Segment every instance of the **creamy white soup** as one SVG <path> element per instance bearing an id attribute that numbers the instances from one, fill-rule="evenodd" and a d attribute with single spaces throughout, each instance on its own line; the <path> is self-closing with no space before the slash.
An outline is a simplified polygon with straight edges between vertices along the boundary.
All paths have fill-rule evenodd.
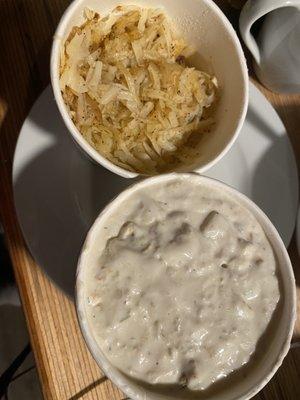
<path id="1" fill-rule="evenodd" d="M 178 384 L 186 386 L 191 390 L 203 390 L 246 364 L 255 351 L 258 341 L 266 329 L 280 297 L 276 268 L 276 262 L 272 248 L 262 228 L 254 216 L 225 190 L 218 188 L 191 175 L 175 176 L 171 181 L 157 183 L 138 189 L 126 198 L 110 216 L 104 226 L 97 262 L 89 268 L 85 288 L 89 323 L 93 334 L 102 350 L 113 365 L 128 375 L 151 384 Z"/>

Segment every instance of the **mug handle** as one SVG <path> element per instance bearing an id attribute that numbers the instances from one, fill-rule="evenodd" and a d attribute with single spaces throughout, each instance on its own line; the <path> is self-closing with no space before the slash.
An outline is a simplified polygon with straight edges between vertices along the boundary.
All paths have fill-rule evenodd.
<path id="1" fill-rule="evenodd" d="M 260 65 L 260 52 L 257 44 L 253 36 L 250 31 L 253 24 L 260 18 L 270 12 L 276 9 L 286 7 L 293 6 L 300 9 L 300 0 L 248 0 L 241 12 L 239 20 L 239 26 L 240 32 L 244 42 L 252 54 L 257 64 Z"/>

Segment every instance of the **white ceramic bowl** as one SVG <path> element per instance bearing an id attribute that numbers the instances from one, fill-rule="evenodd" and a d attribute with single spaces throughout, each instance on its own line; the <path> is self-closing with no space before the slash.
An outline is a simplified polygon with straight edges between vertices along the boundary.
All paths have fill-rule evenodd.
<path id="1" fill-rule="evenodd" d="M 234 199 L 249 210 L 256 218 L 263 228 L 274 250 L 278 263 L 278 273 L 280 280 L 281 299 L 275 317 L 270 325 L 267 342 L 263 344 L 263 355 L 258 361 L 254 361 L 249 369 L 241 379 L 237 379 L 233 384 L 223 386 L 217 393 L 207 396 L 204 400 L 245 400 L 250 398 L 262 389 L 272 377 L 281 364 L 289 349 L 296 316 L 296 290 L 293 272 L 290 260 L 284 245 L 278 233 L 266 215 L 248 198 L 234 189 L 216 180 L 198 175 L 192 174 L 200 184 L 210 185 L 230 194 Z M 130 195 L 138 189 L 151 186 L 153 183 L 170 181 L 179 174 L 172 173 L 146 179 L 132 186 L 123 192 L 106 207 L 98 217 L 89 232 L 82 249 L 77 268 L 76 295 L 76 301 L 78 317 L 85 340 L 94 358 L 107 377 L 111 379 L 127 396 L 134 400 L 168 400 L 175 399 L 174 395 L 160 394 L 140 386 L 125 376 L 108 361 L 97 344 L 86 316 L 85 275 L 88 268 L 96 263 L 99 258 L 99 248 L 103 242 L 102 237 L 105 225 L 110 217 L 120 205 L 126 201 Z M 180 174 L 189 178 L 191 174 Z M 199 396 L 202 400 L 205 398 Z M 181 400 L 185 399 L 180 396 Z"/>
<path id="2" fill-rule="evenodd" d="M 131 178 L 138 175 L 115 165 L 97 152 L 82 136 L 73 123 L 68 114 L 59 87 L 59 73 L 60 49 L 73 26 L 83 23 L 83 11 L 85 7 L 89 7 L 104 15 L 120 4 L 135 4 L 150 7 L 159 7 L 165 10 L 166 14 L 173 19 L 175 23 L 190 44 L 194 45 L 197 54 L 192 61 L 192 64 L 199 68 L 212 73 L 217 77 L 220 88 L 220 99 L 216 116 L 216 125 L 210 135 L 206 135 L 202 143 L 202 152 L 194 164 L 186 169 L 203 172 L 209 168 L 225 155 L 236 139 L 243 123 L 246 114 L 248 102 L 248 77 L 246 63 L 240 43 L 234 30 L 228 20 L 216 5 L 210 0 L 187 0 L 183 1 L 163 0 L 75 0 L 67 9 L 62 17 L 55 34 L 52 48 L 50 69 L 52 86 L 58 107 L 64 121 L 73 138 L 87 155 L 97 163 L 102 165 L 111 171 L 123 177 Z"/>

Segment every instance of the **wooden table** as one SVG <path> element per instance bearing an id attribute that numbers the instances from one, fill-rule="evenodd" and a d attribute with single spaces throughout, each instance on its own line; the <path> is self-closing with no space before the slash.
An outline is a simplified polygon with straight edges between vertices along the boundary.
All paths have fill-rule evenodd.
<path id="1" fill-rule="evenodd" d="M 20 128 L 30 108 L 40 93 L 49 84 L 49 52 L 51 40 L 57 21 L 69 2 L 65 0 L 0 0 L 0 17 L 1 23 L 0 44 L 1 58 L 0 81 L 0 122 L 1 126 L 0 157 L 1 166 L 0 173 L 0 201 L 1 219 L 4 226 L 6 237 L 25 314 L 32 346 L 35 356 L 43 392 L 46 399 L 92 399 L 111 400 L 124 399 L 124 395 L 108 380 L 104 377 L 88 352 L 78 328 L 73 301 L 61 292 L 47 277 L 34 261 L 28 251 L 19 228 L 14 208 L 12 191 L 11 170 L 14 150 Z M 300 349 L 294 349 L 289 354 L 280 370 L 264 390 L 255 399 L 290 400 L 300 399 Z M 300 154 L 300 96 L 286 96 L 273 94 L 257 84 L 277 110 L 286 127 L 299 160 Z M 298 283 L 298 296 L 300 293 L 300 265 L 294 238 L 289 249 Z M 298 319 L 294 339 L 300 339 L 300 319 Z M 226 1 L 217 1 L 225 11 L 229 11 Z M 230 11 L 230 17 L 236 22 L 236 13 Z M 297 303 L 300 316 L 300 302 Z"/>

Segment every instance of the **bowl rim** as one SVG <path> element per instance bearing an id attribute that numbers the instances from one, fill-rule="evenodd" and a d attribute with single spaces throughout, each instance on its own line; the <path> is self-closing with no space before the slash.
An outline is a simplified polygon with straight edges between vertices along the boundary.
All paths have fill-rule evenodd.
<path id="1" fill-rule="evenodd" d="M 111 200 L 99 214 L 88 232 L 80 253 L 78 260 L 76 273 L 75 296 L 75 303 L 77 316 L 82 334 L 90 352 L 99 367 L 110 380 L 114 383 L 128 396 L 134 400 L 140 400 L 140 394 L 136 391 L 140 389 L 130 387 L 130 379 L 119 373 L 102 352 L 92 333 L 88 328 L 88 323 L 85 317 L 85 307 L 84 296 L 82 296 L 83 287 L 83 281 L 81 277 L 85 268 L 84 262 L 85 257 L 85 253 L 90 247 L 93 242 L 94 233 L 96 229 L 108 212 L 114 212 L 123 201 L 134 192 L 139 189 L 150 186 L 156 182 L 162 183 L 176 177 L 186 177 L 197 176 L 199 183 L 209 184 L 221 189 L 228 193 L 240 204 L 250 211 L 258 221 L 264 231 L 268 230 L 268 234 L 265 233 L 270 243 L 276 254 L 281 254 L 285 261 L 278 265 L 279 272 L 284 271 L 287 279 L 290 294 L 289 313 L 289 318 L 286 327 L 285 339 L 278 349 L 277 356 L 270 369 L 265 375 L 260 378 L 256 384 L 247 391 L 231 399 L 234 400 L 248 400 L 257 394 L 271 379 L 281 365 L 290 348 L 294 328 L 296 320 L 296 287 L 294 274 L 291 262 L 285 246 L 278 232 L 266 214 L 248 197 L 234 188 L 216 179 L 204 176 L 196 172 L 180 173 L 173 172 L 168 174 L 164 174 L 146 178 L 131 185 Z M 155 393 L 147 392 L 148 400 L 155 400 L 159 398 Z"/>
<path id="2" fill-rule="evenodd" d="M 88 156 L 98 164 L 103 166 L 112 172 L 125 178 L 134 178 L 138 176 L 147 176 L 141 173 L 130 171 L 116 165 L 96 151 L 82 136 L 71 119 L 68 113 L 60 91 L 58 66 L 59 62 L 61 41 L 64 38 L 63 33 L 70 19 L 71 14 L 86 0 L 73 0 L 63 14 L 59 22 L 53 37 L 50 59 L 50 78 L 55 100 L 60 113 L 67 128 L 72 137 L 75 141 Z M 211 0 L 195 0 L 198 2 L 202 2 L 212 9 L 212 10 L 222 22 L 225 30 L 230 36 L 234 45 L 234 49 L 238 55 L 243 85 L 242 92 L 243 96 L 242 107 L 239 114 L 238 122 L 230 139 L 221 151 L 211 160 L 201 167 L 193 169 L 196 172 L 203 173 L 213 166 L 226 155 L 235 142 L 241 130 L 247 113 L 249 96 L 249 79 L 247 65 L 240 41 L 235 30 L 225 15 L 215 3 Z M 132 0 L 133 4 L 137 0 Z"/>

